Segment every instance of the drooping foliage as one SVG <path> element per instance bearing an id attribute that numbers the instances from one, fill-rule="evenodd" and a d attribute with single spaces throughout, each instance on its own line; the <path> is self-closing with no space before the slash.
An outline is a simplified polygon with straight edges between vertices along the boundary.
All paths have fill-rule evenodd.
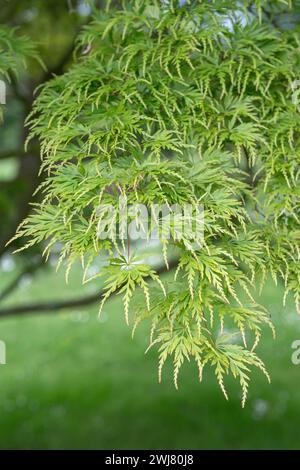
<path id="1" fill-rule="evenodd" d="M 188 2 L 135 0 L 124 2 L 121 10 L 108 5 L 107 10 L 96 13 L 93 21 L 79 36 L 75 63 L 67 73 L 50 81 L 41 91 L 29 120 L 32 136 L 38 136 L 42 143 L 42 168 L 48 175 L 40 190 L 45 198 L 19 229 L 18 236 L 29 236 L 28 246 L 46 241 L 46 254 L 59 241 L 61 248 L 61 261 L 67 260 L 68 270 L 77 257 L 82 260 L 85 271 L 99 254 L 108 262 L 100 274 L 105 277 L 105 292 L 101 304 L 116 291 L 123 296 L 126 319 L 136 327 L 145 318 L 151 322 L 150 347 L 155 346 L 159 352 L 159 376 L 166 360 L 171 356 L 174 363 L 174 380 L 176 387 L 179 370 L 185 360 L 193 358 L 198 366 L 200 379 L 205 365 L 211 366 L 226 397 L 224 377 L 228 373 L 239 379 L 242 389 L 242 403 L 246 400 L 251 366 L 259 367 L 268 377 L 264 364 L 254 351 L 266 324 L 273 329 L 269 313 L 255 301 L 256 290 L 262 287 L 268 275 L 285 285 L 286 294 L 292 291 L 299 311 L 300 290 L 299 249 L 299 205 L 300 117 L 295 82 L 300 76 L 299 41 L 297 30 L 290 25 L 284 29 L 275 26 L 270 9 L 290 8 L 287 2 L 192 1 Z M 158 203 L 204 205 L 204 238 L 201 248 L 184 239 L 162 239 L 163 258 L 168 266 L 172 254 L 177 260 L 177 270 L 165 283 L 152 266 L 127 255 L 128 247 L 119 242 L 113 230 L 109 239 L 99 239 L 99 205 L 106 203 L 116 207 L 118 221 L 119 195 L 126 196 L 129 204 L 138 202 L 150 206 Z M 136 291 L 143 292 L 145 301 L 137 305 L 133 302 Z M 239 334 L 231 333 L 234 327 Z"/>
<path id="2" fill-rule="evenodd" d="M 0 25 L 0 79 L 2 82 L 3 91 L 4 89 L 6 93 L 6 87 L 9 83 L 12 76 L 17 76 L 20 69 L 26 67 L 26 60 L 33 57 L 38 59 L 35 48 L 31 41 L 26 36 L 18 36 L 15 30 L 6 26 Z M 3 117 L 3 108 L 0 103 L 0 123 Z"/>

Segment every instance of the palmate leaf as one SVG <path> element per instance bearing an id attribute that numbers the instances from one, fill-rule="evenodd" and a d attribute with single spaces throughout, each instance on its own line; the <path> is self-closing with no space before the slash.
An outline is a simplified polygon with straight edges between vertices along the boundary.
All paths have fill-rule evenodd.
<path id="1" fill-rule="evenodd" d="M 123 297 L 126 321 L 133 319 L 134 329 L 144 318 L 151 321 L 150 347 L 157 346 L 159 350 L 159 376 L 168 357 L 174 361 L 174 382 L 177 387 L 179 370 L 186 359 L 195 358 L 201 378 L 204 365 L 212 366 L 225 396 L 225 376 L 229 373 L 239 380 L 242 390 L 242 403 L 246 399 L 251 367 L 257 367 L 266 372 L 254 349 L 264 333 L 264 326 L 272 327 L 269 315 L 255 300 L 255 287 L 262 287 L 268 275 L 285 285 L 286 295 L 291 291 L 299 308 L 299 186 L 300 130 L 299 107 L 294 102 L 292 83 L 300 77 L 299 44 L 292 27 L 280 30 L 280 13 L 293 6 L 291 1 L 254 1 L 217 0 L 213 2 L 135 0 L 124 1 L 121 10 L 108 4 L 106 9 L 95 14 L 94 20 L 79 35 L 75 63 L 67 73 L 48 82 L 38 96 L 28 122 L 31 127 L 31 138 L 37 136 L 42 142 L 42 170 L 48 175 L 40 190 L 43 200 L 21 226 L 17 236 L 29 237 L 27 246 L 37 242 L 46 244 L 46 253 L 58 242 L 68 266 L 77 258 L 82 259 L 85 280 L 88 267 L 99 254 L 105 258 L 106 266 L 101 273 L 105 280 L 105 290 L 101 306 L 115 292 Z M 101 240 L 98 235 L 104 220 L 99 215 L 99 204 L 109 204 L 116 209 L 110 225 L 120 224 L 119 195 L 126 197 L 129 204 L 142 203 L 149 208 L 154 204 L 202 204 L 204 209 L 204 227 L 202 240 L 176 237 L 174 225 L 168 238 L 162 233 L 161 246 L 166 267 L 170 265 L 169 252 L 177 256 L 177 280 L 169 277 L 166 290 L 153 267 L 144 260 L 137 261 L 126 255 L 126 241 L 120 241 L 111 226 L 109 239 Z M 134 298 L 140 292 L 144 293 L 141 307 L 135 307 Z M 234 337 L 225 334 L 228 325 L 234 328 Z M 80 50 L 89 44 L 89 53 L 82 57 Z M 162 288 L 153 294 L 151 280 Z M 268 19 L 276 15 L 277 29 Z"/>
<path id="2" fill-rule="evenodd" d="M 149 266 L 145 264 L 140 264 L 136 258 L 133 258 L 128 260 L 124 257 L 110 259 L 109 266 L 104 268 L 102 272 L 98 276 L 106 275 L 105 284 L 105 291 L 100 306 L 99 315 L 101 314 L 104 304 L 111 294 L 118 290 L 118 294 L 123 294 L 124 309 L 126 322 L 129 325 L 129 303 L 136 288 L 140 287 L 143 291 L 145 298 L 146 305 L 148 312 L 150 309 L 150 295 L 147 281 L 149 278 L 157 282 L 160 286 L 164 295 L 167 295 L 163 284 L 153 269 Z"/>
<path id="3" fill-rule="evenodd" d="M 32 58 L 39 60 L 38 55 L 34 46 L 30 39 L 24 36 L 18 36 L 16 30 L 3 25 L 1 25 L 0 32 L 0 75 L 8 79 L 10 73 L 18 74 L 20 67 L 25 68 L 27 59 Z"/>

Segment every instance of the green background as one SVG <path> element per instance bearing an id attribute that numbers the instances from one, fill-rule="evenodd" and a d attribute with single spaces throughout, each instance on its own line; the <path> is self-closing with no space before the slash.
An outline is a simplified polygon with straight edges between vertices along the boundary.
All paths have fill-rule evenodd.
<path id="1" fill-rule="evenodd" d="M 157 383 L 157 358 L 155 350 L 143 355 L 147 344 L 147 325 L 139 329 L 134 339 L 125 323 L 120 299 L 116 298 L 106 304 L 101 319 L 97 319 L 98 305 L 93 305 L 79 310 L 2 319 L 0 337 L 7 344 L 7 364 L 0 366 L 0 448 L 87 449 L 294 449 L 299 448 L 299 389 L 300 367 L 292 364 L 292 342 L 300 338 L 300 319 L 295 312 L 293 302 L 288 300 L 286 307 L 282 307 L 282 287 L 269 282 L 260 300 L 271 312 L 277 331 L 277 340 L 273 340 L 268 330 L 258 350 L 273 378 L 270 386 L 260 372 L 253 371 L 248 400 L 245 409 L 241 409 L 239 385 L 230 380 L 226 383 L 230 398 L 226 403 L 210 369 L 205 371 L 202 385 L 197 382 L 197 371 L 194 364 L 185 365 L 180 373 L 179 390 L 173 387 L 171 364 L 165 367 L 162 384 Z M 24 279 L 20 288 L 10 301 L 14 304 L 53 298 L 64 298 L 99 290 L 96 280 L 85 288 L 81 288 L 80 269 L 76 267 L 66 287 L 63 272 L 55 273 L 54 268 L 43 271 L 31 282 L 30 277 Z M 10 258 L 4 266 L 7 271 L 11 262 Z M 8 271 L 5 276 L 7 282 L 10 275 Z"/>

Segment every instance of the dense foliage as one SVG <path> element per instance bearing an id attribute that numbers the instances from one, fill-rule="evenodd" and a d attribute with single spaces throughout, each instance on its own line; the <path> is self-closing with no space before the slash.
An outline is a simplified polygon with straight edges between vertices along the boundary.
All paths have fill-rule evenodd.
<path id="1" fill-rule="evenodd" d="M 68 270 L 78 257 L 82 260 L 86 279 L 89 266 L 100 253 L 108 263 L 99 275 L 105 275 L 105 292 L 101 305 L 113 292 L 122 292 L 126 318 L 136 326 L 145 318 L 152 322 L 150 344 L 159 348 L 159 375 L 169 355 L 174 360 L 174 383 L 185 359 L 195 358 L 201 379 L 204 365 L 212 366 L 225 396 L 224 376 L 229 373 L 238 378 L 242 388 L 242 403 L 246 401 L 250 368 L 255 365 L 268 376 L 264 364 L 254 351 L 260 339 L 264 325 L 272 326 L 269 313 L 255 301 L 255 288 L 262 288 L 268 275 L 285 283 L 286 294 L 292 291 L 299 311 L 300 290 L 299 249 L 299 195 L 300 117 L 295 94 L 295 82 L 300 76 L 298 31 L 291 26 L 281 29 L 268 20 L 273 16 L 270 7 L 279 9 L 285 2 L 192 1 L 188 2 L 161 2 L 137 0 L 124 2 L 121 10 L 110 7 L 96 14 L 92 23 L 83 30 L 77 43 L 76 62 L 67 73 L 52 80 L 43 87 L 29 119 L 32 137 L 40 137 L 42 144 L 42 168 L 48 175 L 40 190 L 45 198 L 19 229 L 18 236 L 30 237 L 27 246 L 47 241 L 46 254 L 59 242 L 61 249 L 61 261 L 67 260 Z M 178 260 L 175 279 L 164 284 L 153 266 L 135 259 L 112 232 L 110 239 L 103 240 L 98 237 L 99 203 L 115 204 L 117 212 L 119 194 L 126 195 L 128 203 L 138 202 L 150 206 L 155 203 L 204 205 L 204 242 L 201 248 L 184 239 L 162 239 L 162 250 L 166 265 L 170 262 L 170 253 Z M 130 302 L 136 291 L 144 291 L 145 302 L 130 308 Z M 151 278 L 159 284 L 157 289 L 150 282 Z"/>
<path id="2" fill-rule="evenodd" d="M 30 40 L 24 36 L 17 36 L 14 29 L 1 25 L 0 28 L 0 79 L 5 85 L 9 83 L 12 76 L 17 76 L 20 69 L 26 67 L 26 59 L 33 57 L 38 58 L 35 48 Z M 3 109 L 0 104 L 0 122 L 3 118 Z"/>

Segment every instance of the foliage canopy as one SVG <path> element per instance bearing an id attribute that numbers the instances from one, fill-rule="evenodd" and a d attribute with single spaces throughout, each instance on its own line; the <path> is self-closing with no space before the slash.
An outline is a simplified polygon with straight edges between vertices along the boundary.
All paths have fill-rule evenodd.
<path id="1" fill-rule="evenodd" d="M 92 23 L 85 27 L 78 40 L 75 63 L 66 74 L 53 79 L 42 88 L 30 117 L 31 137 L 38 137 L 42 143 L 42 168 L 48 175 L 40 190 L 44 198 L 22 225 L 16 235 L 30 237 L 26 247 L 47 241 L 46 254 L 58 241 L 61 245 L 61 261 L 67 259 L 68 269 L 78 257 L 82 260 L 85 272 L 99 253 L 106 257 L 107 265 L 100 274 L 105 276 L 105 293 L 102 303 L 116 290 L 123 295 L 126 319 L 136 326 L 144 319 L 152 321 L 150 347 L 157 346 L 159 351 L 159 375 L 169 355 L 174 360 L 174 380 L 176 387 L 179 370 L 185 359 L 195 359 L 201 380 L 204 366 L 212 366 L 225 397 L 224 376 L 229 373 L 239 380 L 242 390 L 242 404 L 246 399 L 251 366 L 258 367 L 269 378 L 263 363 L 254 351 L 260 339 L 264 325 L 273 327 L 268 312 L 255 301 L 255 289 L 263 286 L 269 272 L 275 281 L 283 280 L 287 294 L 292 291 L 298 310 L 300 297 L 299 242 L 299 197 L 300 113 L 294 98 L 294 84 L 300 75 L 298 33 L 292 26 L 280 29 L 265 18 L 271 8 L 280 9 L 285 2 L 192 1 L 188 2 L 124 1 L 121 10 L 108 6 L 106 11 L 97 12 Z M 204 240 L 202 248 L 195 248 L 185 240 L 163 240 L 162 249 L 167 266 L 170 249 L 178 258 L 175 279 L 164 286 L 154 267 L 126 255 L 126 251 L 113 235 L 109 240 L 98 239 L 98 209 L 100 202 L 117 206 L 120 193 L 126 195 L 129 203 L 203 204 L 205 213 Z M 129 304 L 137 289 L 144 292 L 145 301 L 130 308 Z M 158 288 L 149 283 L 149 279 L 157 280 Z M 237 341 L 236 331 L 240 332 L 241 342 Z"/>

